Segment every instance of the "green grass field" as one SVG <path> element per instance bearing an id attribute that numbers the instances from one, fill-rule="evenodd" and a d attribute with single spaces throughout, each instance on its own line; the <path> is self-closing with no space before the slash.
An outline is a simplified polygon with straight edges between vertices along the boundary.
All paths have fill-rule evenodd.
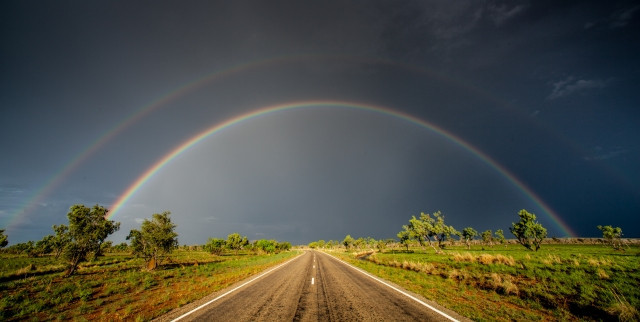
<path id="1" fill-rule="evenodd" d="M 484 247 L 473 245 L 469 251 L 465 246 L 446 247 L 444 254 L 435 254 L 432 249 L 413 248 L 408 252 L 388 250 L 382 253 L 332 252 L 342 258 L 372 273 L 389 280 L 409 290 L 422 295 L 474 320 L 638 320 L 640 303 L 640 246 L 631 246 L 622 253 L 604 245 L 576 245 L 546 244 L 537 252 L 529 251 L 519 245 Z"/>
<path id="2" fill-rule="evenodd" d="M 203 251 L 192 251 L 178 250 L 172 254 L 171 261 L 153 271 L 142 270 L 144 262 L 127 254 L 108 254 L 93 261 L 82 264 L 77 274 L 67 278 L 63 277 L 64 263 L 49 256 L 37 258 L 0 254 L 0 320 L 123 320 L 148 320 L 233 284 L 296 255 L 295 251 L 271 255 L 257 255 L 241 252 L 237 255 L 215 256 Z"/>

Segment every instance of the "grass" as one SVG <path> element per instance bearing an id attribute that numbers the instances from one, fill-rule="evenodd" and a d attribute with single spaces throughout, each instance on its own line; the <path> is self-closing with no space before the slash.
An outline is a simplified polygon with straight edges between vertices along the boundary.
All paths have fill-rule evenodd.
<path id="1" fill-rule="evenodd" d="M 407 252 L 387 251 L 383 253 L 363 254 L 336 252 L 338 256 L 372 273 L 389 280 L 439 303 L 463 315 L 476 320 L 638 320 L 640 303 L 640 247 L 632 246 L 624 252 L 617 252 L 604 245 L 573 245 L 553 244 L 544 246 L 537 252 L 531 252 L 518 245 L 470 248 L 453 246 L 447 248 L 444 254 L 437 255 L 430 251 L 417 248 Z"/>
<path id="2" fill-rule="evenodd" d="M 143 262 L 126 254 L 108 254 L 91 262 L 83 264 L 74 276 L 63 278 L 64 263 L 51 257 L 33 258 L 0 254 L 0 320 L 53 320 L 57 319 L 88 320 L 149 320 L 180 306 L 187 304 L 204 296 L 224 288 L 294 256 L 298 252 L 285 252 L 273 255 L 257 255 L 242 253 L 237 255 L 217 256 L 201 251 L 178 250 L 172 254 L 171 260 L 154 271 L 142 271 Z"/>

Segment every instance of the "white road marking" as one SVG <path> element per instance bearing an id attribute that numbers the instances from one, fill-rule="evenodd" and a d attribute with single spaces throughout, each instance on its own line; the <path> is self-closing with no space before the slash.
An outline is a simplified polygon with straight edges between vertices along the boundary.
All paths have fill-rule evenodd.
<path id="1" fill-rule="evenodd" d="M 398 288 L 375 276 L 371 274 L 340 259 L 325 253 L 329 257 L 341 262 L 348 266 L 365 275 L 390 288 L 412 299 L 422 305 L 430 309 L 448 319 L 451 321 L 459 322 L 456 319 L 439 310 L 434 307 Z"/>
<path id="2" fill-rule="evenodd" d="M 312 276 L 311 285 L 314 285 L 314 279 Z"/>
<path id="3" fill-rule="evenodd" d="M 235 291 L 266 275 L 271 272 L 278 269 L 287 264 L 301 257 L 300 255 L 296 256 L 296 257 L 276 266 L 248 281 L 223 294 L 196 308 L 180 316 L 171 322 L 180 320 L 214 302 Z"/>

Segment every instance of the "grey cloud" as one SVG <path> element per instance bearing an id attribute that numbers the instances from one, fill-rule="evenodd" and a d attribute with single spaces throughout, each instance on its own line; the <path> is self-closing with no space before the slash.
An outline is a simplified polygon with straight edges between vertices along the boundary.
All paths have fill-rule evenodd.
<path id="1" fill-rule="evenodd" d="M 593 21 L 589 21 L 584 24 L 584 30 L 595 28 L 600 29 L 617 29 L 626 27 L 632 20 L 634 16 L 640 9 L 640 4 L 632 7 L 628 7 L 621 9 L 616 10 L 608 16 L 602 17 Z"/>
<path id="2" fill-rule="evenodd" d="M 611 16 L 609 26 L 612 29 L 619 28 L 627 26 L 632 19 L 635 13 L 640 9 L 640 5 L 628 8 L 614 12 Z"/>
<path id="3" fill-rule="evenodd" d="M 608 149 L 598 146 L 593 149 L 593 154 L 589 155 L 582 158 L 586 161 L 599 161 L 612 159 L 620 156 L 628 152 L 628 150 L 622 147 L 615 147 Z"/>
<path id="4" fill-rule="evenodd" d="M 567 96 L 575 93 L 584 91 L 592 89 L 598 89 L 606 87 L 609 81 L 597 79 L 588 80 L 586 79 L 577 79 L 572 76 L 570 76 L 563 80 L 559 81 L 552 84 L 553 88 L 551 94 L 549 94 L 548 99 L 552 100 Z"/>
<path id="5" fill-rule="evenodd" d="M 493 22 L 496 26 L 500 26 L 509 20 L 515 17 L 524 12 L 527 8 L 529 4 L 520 4 L 512 6 L 508 6 L 507 4 L 499 4 L 501 5 L 494 4 L 490 4 L 487 9 L 488 9 L 488 16 Z"/>
<path id="6" fill-rule="evenodd" d="M 473 2 L 455 1 L 457 2 L 447 2 L 445 6 L 443 3 L 425 8 L 425 17 L 433 35 L 441 39 L 451 39 L 466 34 L 475 28 L 482 17 L 483 13 L 483 8 L 477 5 Z"/>

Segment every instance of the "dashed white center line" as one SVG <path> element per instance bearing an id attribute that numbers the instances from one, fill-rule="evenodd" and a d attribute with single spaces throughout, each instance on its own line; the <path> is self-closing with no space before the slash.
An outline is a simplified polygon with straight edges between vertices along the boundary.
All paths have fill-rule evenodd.
<path id="1" fill-rule="evenodd" d="M 314 279 L 312 276 L 311 284 L 314 285 Z"/>

